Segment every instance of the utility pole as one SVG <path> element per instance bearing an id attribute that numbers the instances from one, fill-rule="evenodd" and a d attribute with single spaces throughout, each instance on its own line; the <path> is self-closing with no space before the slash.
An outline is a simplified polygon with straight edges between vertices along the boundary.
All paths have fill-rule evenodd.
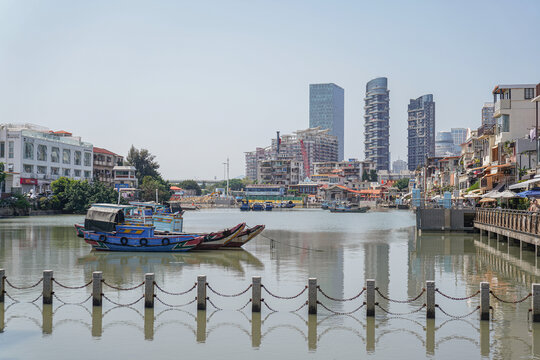
<path id="1" fill-rule="evenodd" d="M 227 161 L 223 163 L 224 167 L 224 176 L 226 179 L 226 193 L 227 199 L 229 196 L 229 158 L 227 158 Z"/>

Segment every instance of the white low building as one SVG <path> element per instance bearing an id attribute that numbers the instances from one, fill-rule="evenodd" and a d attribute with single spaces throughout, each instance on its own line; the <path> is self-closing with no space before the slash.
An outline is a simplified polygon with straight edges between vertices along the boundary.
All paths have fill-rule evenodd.
<path id="1" fill-rule="evenodd" d="M 54 132 L 47 128 L 31 124 L 0 124 L 0 162 L 4 163 L 4 169 L 8 175 L 1 191 L 8 192 L 28 192 L 32 190 L 36 192 L 41 192 L 49 189 L 50 183 L 62 176 L 78 180 L 84 179 L 91 181 L 93 177 L 93 145 L 82 141 L 80 137 L 75 137 L 70 133 L 63 131 Z"/>

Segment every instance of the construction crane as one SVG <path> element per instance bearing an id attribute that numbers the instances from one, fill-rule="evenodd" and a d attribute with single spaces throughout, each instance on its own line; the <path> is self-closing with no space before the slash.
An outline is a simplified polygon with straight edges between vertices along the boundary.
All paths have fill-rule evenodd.
<path id="1" fill-rule="evenodd" d="M 304 143 L 303 140 L 300 140 L 301 149 L 303 161 L 305 175 L 309 178 L 310 176 L 310 170 L 308 158 L 306 148 Z"/>

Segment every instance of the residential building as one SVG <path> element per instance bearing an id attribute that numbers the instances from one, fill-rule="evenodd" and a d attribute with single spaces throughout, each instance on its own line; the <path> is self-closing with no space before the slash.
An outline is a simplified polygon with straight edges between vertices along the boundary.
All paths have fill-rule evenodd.
<path id="1" fill-rule="evenodd" d="M 118 165 L 123 165 L 123 156 L 117 154 L 106 149 L 95 147 L 93 149 L 93 166 L 94 180 L 108 184 L 113 186 L 114 182 L 113 168 Z"/>
<path id="2" fill-rule="evenodd" d="M 497 144 L 501 145 L 508 141 L 525 137 L 535 126 L 535 103 L 530 101 L 537 95 L 535 90 L 536 84 L 520 84 L 516 85 L 500 85 L 496 86 L 492 93 L 494 97 L 494 112 L 493 116 L 497 121 Z"/>
<path id="3" fill-rule="evenodd" d="M 454 144 L 457 148 L 459 152 L 460 146 L 460 145 L 466 141 L 467 135 L 467 128 L 451 128 L 451 133 Z"/>
<path id="4" fill-rule="evenodd" d="M 314 163 L 314 176 L 321 175 L 334 175 L 339 176 L 343 178 L 348 181 L 361 180 L 364 172 L 368 172 L 375 169 L 374 163 L 364 160 L 365 161 L 360 161 L 356 159 L 349 159 L 348 161 L 334 162 L 336 161 L 324 162 L 318 162 Z"/>
<path id="5" fill-rule="evenodd" d="M 404 170 L 406 170 L 408 169 L 408 165 L 406 161 L 399 159 L 397 160 L 395 160 L 392 164 L 392 172 L 395 173 L 399 173 Z"/>
<path id="6" fill-rule="evenodd" d="M 344 157 L 344 89 L 332 83 L 325 84 L 310 84 L 310 91 L 309 100 L 310 104 L 309 113 L 309 128 L 329 129 L 331 135 L 337 136 L 338 142 L 338 157 L 336 160 L 341 161 Z"/>
<path id="7" fill-rule="evenodd" d="M 49 189 L 51 182 L 62 176 L 79 180 L 85 179 L 91 181 L 93 177 L 92 168 L 93 145 L 65 131 L 53 131 L 41 126 L 30 124 L 1 124 L 0 129 L 0 162 L 5 163 L 5 170 L 8 174 L 3 191 L 8 192 L 42 192 Z"/>
<path id="8" fill-rule="evenodd" d="M 408 169 L 412 171 L 425 164 L 427 157 L 431 157 L 435 155 L 435 104 L 432 94 L 427 94 L 415 99 L 411 99 L 408 108 Z"/>
<path id="9" fill-rule="evenodd" d="M 261 162 L 267 160 L 294 160 L 302 163 L 303 172 L 303 176 L 307 176 L 308 173 L 313 174 L 315 162 L 337 161 L 338 157 L 338 138 L 330 133 L 330 129 L 323 129 L 318 127 L 295 131 L 293 134 L 286 134 L 272 139 L 270 147 L 264 148 L 257 148 L 254 152 L 245 152 L 246 166 L 246 176 L 252 180 L 259 179 L 258 169 Z M 304 158 L 302 149 L 305 149 L 306 162 L 304 165 Z M 307 166 L 306 170 L 303 165 Z"/>
<path id="10" fill-rule="evenodd" d="M 138 180 L 136 176 L 136 170 L 134 166 L 117 166 L 119 165 L 113 167 L 113 181 L 115 189 L 133 189 L 137 188 L 138 184 Z"/>
<path id="11" fill-rule="evenodd" d="M 461 151 L 460 147 L 455 145 L 451 132 L 439 131 L 436 136 L 435 143 L 435 157 L 445 157 L 458 155 Z"/>
<path id="12" fill-rule="evenodd" d="M 279 159 L 275 160 L 265 160 L 258 163 L 258 178 L 257 180 L 259 184 L 292 185 L 297 184 L 304 178 L 303 163 L 299 161 L 287 159 Z"/>
<path id="13" fill-rule="evenodd" d="M 482 108 L 481 116 L 482 120 L 482 125 L 493 125 L 497 122 L 496 121 L 493 116 L 494 114 L 494 103 L 490 102 L 486 102 Z"/>
<path id="14" fill-rule="evenodd" d="M 364 105 L 365 113 L 364 117 L 365 123 L 365 159 L 374 163 L 377 170 L 388 170 L 390 158 L 389 151 L 389 91 L 387 87 L 387 78 L 381 77 L 369 81 L 366 86 L 365 107 Z"/>

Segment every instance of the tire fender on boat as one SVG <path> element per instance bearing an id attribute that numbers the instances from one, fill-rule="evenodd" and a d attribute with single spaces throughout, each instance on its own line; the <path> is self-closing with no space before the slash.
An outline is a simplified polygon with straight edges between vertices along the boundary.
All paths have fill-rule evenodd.
<path id="1" fill-rule="evenodd" d="M 129 240 L 125 237 L 122 237 L 120 240 L 121 244 L 123 245 L 127 245 L 128 241 Z"/>
<path id="2" fill-rule="evenodd" d="M 162 245 L 164 245 L 165 246 L 170 245 L 170 241 L 169 238 L 163 238 L 162 241 Z"/>
<path id="3" fill-rule="evenodd" d="M 106 235 L 103 235 L 103 234 L 99 236 L 99 240 L 102 241 L 106 241 L 107 239 Z"/>
<path id="4" fill-rule="evenodd" d="M 145 238 L 141 238 L 140 240 L 140 244 L 141 246 L 145 246 L 148 245 L 148 240 Z"/>

